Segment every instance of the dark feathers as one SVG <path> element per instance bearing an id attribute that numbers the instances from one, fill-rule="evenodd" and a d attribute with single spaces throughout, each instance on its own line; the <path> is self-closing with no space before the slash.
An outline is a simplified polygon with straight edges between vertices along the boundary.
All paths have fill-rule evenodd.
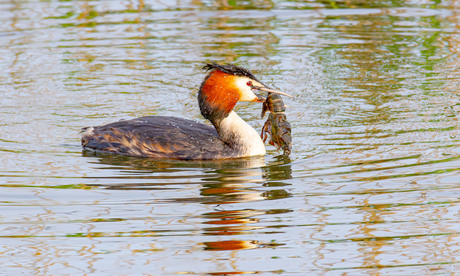
<path id="1" fill-rule="evenodd" d="M 224 65 L 222 65 L 212 62 L 214 63 L 209 63 L 204 66 L 203 69 L 207 71 L 212 70 L 219 70 L 225 73 L 240 76 L 245 76 L 257 81 L 258 81 L 256 77 L 248 70 L 244 68 L 231 64 L 228 63 Z"/>
<path id="2" fill-rule="evenodd" d="M 213 127 L 193 121 L 174 117 L 154 116 L 147 116 L 129 120 L 116 122 L 101 126 L 91 127 L 83 129 L 82 134 L 82 146 L 86 149 L 134 156 L 160 158 L 179 159 L 187 160 L 196 159 L 204 160 L 206 159 L 227 158 L 234 157 L 234 151 L 226 144 L 220 140 L 216 131 Z"/>

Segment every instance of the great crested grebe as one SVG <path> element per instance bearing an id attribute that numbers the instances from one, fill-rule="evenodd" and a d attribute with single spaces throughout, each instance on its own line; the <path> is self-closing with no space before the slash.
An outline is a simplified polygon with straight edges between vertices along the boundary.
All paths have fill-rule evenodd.
<path id="1" fill-rule="evenodd" d="M 114 153 L 133 156 L 160 158 L 191 160 L 222 159 L 252 156 L 265 155 L 266 151 L 263 143 L 258 133 L 232 110 L 238 101 L 264 102 L 264 98 L 255 94 L 252 90 L 258 90 L 290 96 L 282 92 L 268 88 L 258 80 L 250 71 L 232 64 L 221 65 L 214 63 L 204 65 L 203 69 L 209 72 L 199 88 L 198 99 L 201 114 L 212 123 L 214 127 L 190 120 L 175 117 L 157 116 L 149 116 L 120 121 L 100 126 L 87 127 L 82 130 L 82 145 L 84 149 Z"/>

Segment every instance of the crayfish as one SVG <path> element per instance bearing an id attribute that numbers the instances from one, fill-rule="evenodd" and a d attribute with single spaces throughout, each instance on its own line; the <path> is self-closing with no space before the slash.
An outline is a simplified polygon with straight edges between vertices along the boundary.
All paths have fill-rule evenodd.
<path id="1" fill-rule="evenodd" d="M 267 120 L 262 128 L 261 137 L 265 143 L 269 133 L 270 139 L 268 143 L 274 146 L 278 149 L 282 148 L 284 151 L 284 155 L 289 155 L 291 151 L 291 147 L 292 143 L 291 138 L 291 128 L 290 124 L 287 120 L 285 112 L 285 106 L 283 101 L 280 95 L 272 93 L 268 93 L 268 95 L 263 105 L 261 116 L 263 118 L 268 109 L 270 112 Z"/>

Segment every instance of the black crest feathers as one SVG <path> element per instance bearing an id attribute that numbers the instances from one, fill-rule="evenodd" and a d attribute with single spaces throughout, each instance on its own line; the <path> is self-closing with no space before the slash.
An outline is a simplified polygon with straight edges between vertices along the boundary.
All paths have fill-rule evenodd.
<path id="1" fill-rule="evenodd" d="M 256 77 L 248 70 L 244 68 L 237 66 L 236 65 L 227 63 L 227 64 L 222 65 L 212 62 L 214 63 L 209 63 L 204 66 L 203 69 L 207 71 L 214 70 L 218 70 L 228 74 L 230 74 L 238 76 L 245 76 L 254 80 L 258 81 Z"/>

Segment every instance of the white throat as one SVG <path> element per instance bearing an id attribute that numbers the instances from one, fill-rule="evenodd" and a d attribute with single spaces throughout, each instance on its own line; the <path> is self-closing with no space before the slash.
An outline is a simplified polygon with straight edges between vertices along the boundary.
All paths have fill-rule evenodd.
<path id="1" fill-rule="evenodd" d="M 248 156 L 265 155 L 266 153 L 265 147 L 259 135 L 254 128 L 253 128 L 242 119 L 233 111 L 225 118 L 221 121 L 217 128 L 219 134 L 221 139 L 225 142 L 233 146 L 242 151 L 242 156 Z"/>

